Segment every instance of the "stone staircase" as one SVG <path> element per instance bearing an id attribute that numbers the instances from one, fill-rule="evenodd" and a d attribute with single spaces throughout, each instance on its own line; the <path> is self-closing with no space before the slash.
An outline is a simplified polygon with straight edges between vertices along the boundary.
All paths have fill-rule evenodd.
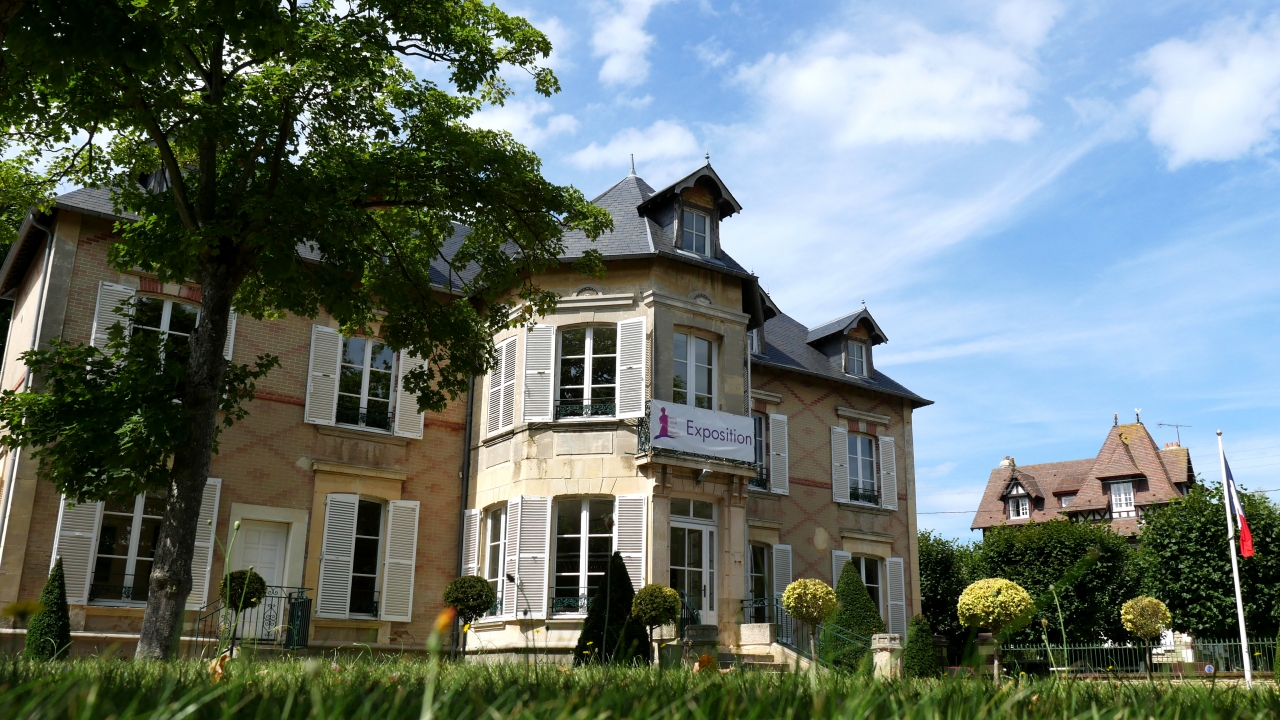
<path id="1" fill-rule="evenodd" d="M 781 673 L 790 671 L 792 667 L 785 663 L 779 663 L 773 654 L 747 653 L 718 653 L 718 663 L 721 670 L 736 669 L 744 671 L 753 671 Z"/>

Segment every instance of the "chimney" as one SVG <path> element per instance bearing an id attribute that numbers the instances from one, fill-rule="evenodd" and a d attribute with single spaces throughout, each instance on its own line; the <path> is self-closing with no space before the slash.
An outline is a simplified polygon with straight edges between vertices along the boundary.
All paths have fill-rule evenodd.
<path id="1" fill-rule="evenodd" d="M 1011 467 L 1014 463 L 1014 458 L 1010 456 L 1005 456 L 1000 463 L 1000 467 Z"/>
<path id="2" fill-rule="evenodd" d="M 1181 447 L 1179 442 L 1169 442 L 1165 443 L 1164 449 L 1168 450 L 1169 449 L 1176 449 Z"/>

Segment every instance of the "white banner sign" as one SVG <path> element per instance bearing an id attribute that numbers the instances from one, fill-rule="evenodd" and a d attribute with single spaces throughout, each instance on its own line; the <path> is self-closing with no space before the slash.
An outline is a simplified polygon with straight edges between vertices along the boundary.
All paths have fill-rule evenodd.
<path id="1" fill-rule="evenodd" d="M 651 404 L 649 421 L 652 447 L 707 455 L 755 463 L 754 424 L 750 417 L 696 408 L 685 405 L 653 400 Z"/>

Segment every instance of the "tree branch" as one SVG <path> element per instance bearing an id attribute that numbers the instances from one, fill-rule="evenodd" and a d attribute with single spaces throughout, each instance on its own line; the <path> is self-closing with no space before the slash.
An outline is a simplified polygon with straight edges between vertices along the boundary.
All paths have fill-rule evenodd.
<path id="1" fill-rule="evenodd" d="M 143 98 L 131 69 L 127 64 L 121 66 L 122 73 L 128 82 L 128 93 L 132 96 L 133 104 L 142 116 L 143 124 L 148 134 L 155 143 L 165 170 L 170 175 L 169 186 L 174 198 L 179 217 L 187 229 L 194 231 L 199 229 L 194 210 L 189 199 L 181 169 L 166 135 L 162 130 L 150 107 Z"/>

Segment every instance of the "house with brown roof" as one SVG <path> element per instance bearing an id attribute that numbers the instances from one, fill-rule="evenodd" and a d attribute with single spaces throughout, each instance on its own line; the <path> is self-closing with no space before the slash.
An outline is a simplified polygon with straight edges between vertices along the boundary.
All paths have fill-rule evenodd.
<path id="1" fill-rule="evenodd" d="M 992 527 L 1040 522 L 1064 517 L 1083 522 L 1107 522 L 1120 535 L 1134 536 L 1140 532 L 1142 517 L 1151 510 L 1185 494 L 1196 479 L 1188 450 L 1173 441 L 1160 449 L 1140 420 L 1130 424 L 1114 423 L 1098 454 L 1092 458 L 1020 466 L 1008 456 L 992 472 L 971 528 L 986 531 Z"/>

